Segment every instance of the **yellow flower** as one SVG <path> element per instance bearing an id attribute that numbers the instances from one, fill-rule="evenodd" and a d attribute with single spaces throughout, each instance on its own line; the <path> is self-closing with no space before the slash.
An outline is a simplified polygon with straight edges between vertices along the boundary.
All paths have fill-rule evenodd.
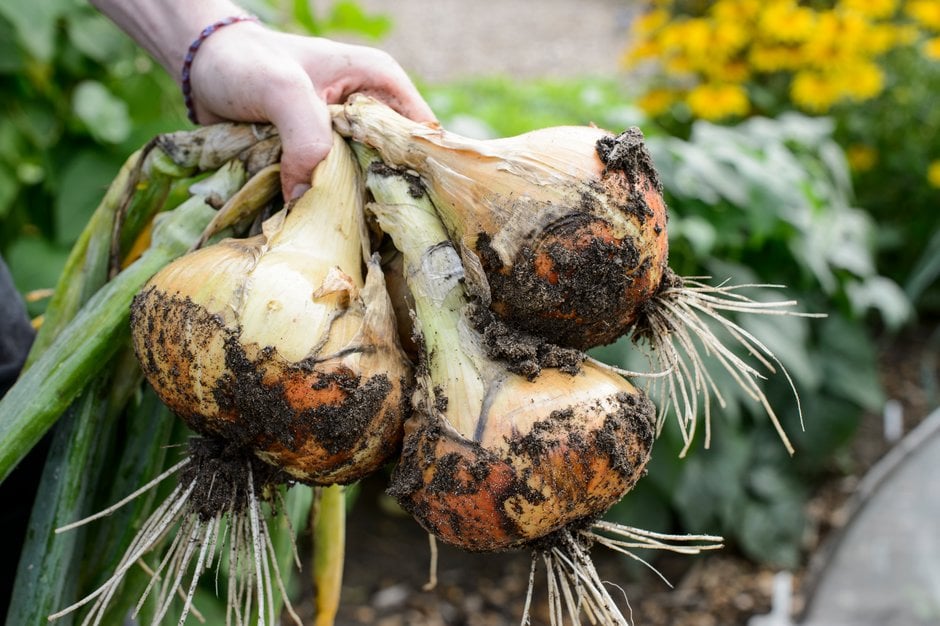
<path id="1" fill-rule="evenodd" d="M 661 89 L 652 89 L 643 94 L 638 100 L 637 103 L 641 109 L 651 116 L 655 117 L 664 113 L 668 110 L 677 99 L 678 94 L 674 91 L 669 89 L 659 88 Z"/>
<path id="2" fill-rule="evenodd" d="M 804 70 L 796 73 L 791 83 L 790 91 L 792 101 L 805 110 L 816 113 L 826 112 L 839 98 L 839 92 L 827 77 L 814 71 Z"/>
<path id="3" fill-rule="evenodd" d="M 724 21 L 720 20 L 713 23 L 712 34 L 712 55 L 729 57 L 739 51 L 747 45 L 750 35 L 745 25 L 735 21 Z"/>
<path id="4" fill-rule="evenodd" d="M 867 33 L 865 41 L 865 50 L 869 55 L 876 56 L 884 53 L 888 51 L 903 40 L 904 35 L 902 30 L 892 24 L 881 24 L 871 26 Z"/>
<path id="5" fill-rule="evenodd" d="M 842 94 L 856 100 L 865 100 L 875 97 L 882 91 L 884 84 L 884 74 L 880 67 L 870 62 L 860 62 L 842 68 L 835 76 L 837 85 Z"/>
<path id="6" fill-rule="evenodd" d="M 732 22 L 740 24 L 753 21 L 758 17 L 763 7 L 763 0 L 718 0 L 711 8 L 710 15 L 715 19 L 721 22 Z"/>
<path id="7" fill-rule="evenodd" d="M 690 57 L 695 58 L 708 56 L 712 45 L 711 28 L 709 22 L 703 18 L 691 18 L 675 24 L 670 38 L 668 47 L 682 50 Z"/>
<path id="8" fill-rule="evenodd" d="M 924 26 L 933 30 L 940 31 L 940 3 L 935 0 L 914 0 L 907 3 L 906 8 L 906 12 L 917 21 Z"/>
<path id="9" fill-rule="evenodd" d="M 702 72 L 710 81 L 720 83 L 741 83 L 746 81 L 751 76 L 751 72 L 747 63 L 742 61 L 734 61 L 722 62 L 716 61 L 704 68 Z"/>
<path id="10" fill-rule="evenodd" d="M 661 45 L 655 40 L 645 40 L 641 39 L 627 51 L 624 57 L 624 63 L 629 66 L 635 65 L 643 61 L 660 57 L 663 51 Z"/>
<path id="11" fill-rule="evenodd" d="M 935 37 L 926 41 L 923 48 L 924 54 L 927 58 L 934 60 L 940 60 L 940 37 Z"/>
<path id="12" fill-rule="evenodd" d="M 760 45 L 751 46 L 749 54 L 749 62 L 757 71 L 770 73 L 787 70 L 797 70 L 805 64 L 804 56 L 800 48 L 776 44 Z"/>
<path id="13" fill-rule="evenodd" d="M 720 120 L 735 116 L 744 116 L 749 112 L 750 106 L 746 91 L 739 85 L 703 83 L 697 86 L 687 95 L 686 101 L 692 112 L 697 117 L 709 120 Z"/>
<path id="14" fill-rule="evenodd" d="M 930 185 L 935 188 L 940 188 L 940 159 L 935 159 L 928 165 L 927 172 L 927 179 Z"/>
<path id="15" fill-rule="evenodd" d="M 876 165 L 878 158 L 878 151 L 871 147 L 863 144 L 853 144 L 846 149 L 846 156 L 851 169 L 857 172 L 863 172 L 871 170 Z"/>
<path id="16" fill-rule="evenodd" d="M 891 17 L 895 13 L 898 4 L 898 0 L 841 0 L 841 6 L 871 18 L 880 19 Z"/>
<path id="17" fill-rule="evenodd" d="M 674 76 L 692 73 L 694 66 L 690 58 L 685 54 L 673 56 L 667 59 L 664 64 L 667 73 Z"/>
<path id="18" fill-rule="evenodd" d="M 795 42 L 807 40 L 814 32 L 817 16 L 816 12 L 806 7 L 797 6 L 794 0 L 775 0 L 768 3 L 760 17 L 758 35 L 773 41 L 784 42 Z"/>
<path id="19" fill-rule="evenodd" d="M 653 34 L 668 24 L 670 19 L 670 15 L 668 11 L 664 9 L 655 9 L 641 16 L 634 21 L 632 27 L 633 33 L 640 36 Z"/>

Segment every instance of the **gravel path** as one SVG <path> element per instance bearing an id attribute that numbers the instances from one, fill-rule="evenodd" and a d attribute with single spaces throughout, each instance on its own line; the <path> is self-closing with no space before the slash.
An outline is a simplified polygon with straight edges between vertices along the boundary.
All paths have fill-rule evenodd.
<path id="1" fill-rule="evenodd" d="M 616 73 L 626 38 L 626 29 L 637 6 L 613 0 L 423 0 L 360 0 L 359 4 L 368 12 L 385 14 L 393 18 L 393 31 L 375 45 L 391 53 L 410 74 L 430 84 L 478 76 L 502 75 L 518 78 L 558 78 Z"/>

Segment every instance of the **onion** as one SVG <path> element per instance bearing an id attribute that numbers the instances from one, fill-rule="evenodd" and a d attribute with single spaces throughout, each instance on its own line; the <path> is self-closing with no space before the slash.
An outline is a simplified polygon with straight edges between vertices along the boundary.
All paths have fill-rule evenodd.
<path id="1" fill-rule="evenodd" d="M 416 171 L 464 262 L 469 290 L 512 326 L 561 345 L 583 349 L 611 342 L 624 334 L 646 350 L 660 371 L 647 375 L 658 379 L 653 394 L 659 401 L 658 433 L 669 410 L 675 412 L 684 441 L 683 456 L 694 440 L 700 408 L 704 408 L 705 446 L 710 445 L 710 398 L 724 406 L 723 394 L 705 364 L 704 355 L 714 358 L 742 390 L 768 414 L 789 453 L 795 452 L 761 386 L 766 375 L 725 345 L 728 337 L 770 373 L 782 370 L 792 388 L 802 420 L 798 394 L 783 366 L 766 346 L 728 316 L 737 313 L 818 317 L 787 310 L 795 301 L 757 302 L 742 294 L 742 289 L 780 285 L 710 285 L 698 278 L 680 278 L 667 267 L 666 207 L 660 182 L 638 128 L 616 136 L 591 126 L 546 128 L 515 137 L 483 141 L 467 139 L 436 126 L 409 121 L 374 99 L 358 96 L 332 110 L 335 128 L 341 133 L 374 148 L 388 165 Z M 726 339 L 715 333 L 721 326 Z"/>
<path id="2" fill-rule="evenodd" d="M 132 310 L 133 343 L 146 376 L 163 401 L 196 431 L 253 451 L 260 458 L 279 467 L 295 479 L 320 484 L 352 482 L 382 466 L 399 447 L 410 368 L 398 344 L 395 319 L 377 260 L 370 260 L 364 280 L 361 271 L 365 230 L 362 214 L 362 186 L 355 163 L 345 143 L 337 136 L 332 152 L 315 170 L 312 188 L 293 205 L 264 222 L 262 235 L 240 240 L 230 239 L 182 257 L 159 272 L 135 299 Z"/>
<path id="3" fill-rule="evenodd" d="M 343 107 L 334 109 L 334 125 L 341 133 L 375 148 L 386 163 L 418 172 L 453 241 L 457 244 L 472 280 L 478 265 L 487 278 L 473 286 L 490 292 L 492 309 L 517 327 L 560 344 L 580 348 L 609 343 L 624 334 L 637 317 L 639 307 L 657 291 L 665 269 L 667 256 L 666 211 L 659 181 L 638 128 L 616 136 L 595 127 L 563 127 L 542 129 L 515 137 L 485 141 L 464 138 L 435 126 L 412 122 L 372 98 L 355 97 Z"/>
<path id="4" fill-rule="evenodd" d="M 567 618 L 577 624 L 584 612 L 591 622 L 624 626 L 629 624 L 594 567 L 587 548 L 595 543 L 643 561 L 631 552 L 638 547 L 694 554 L 721 546 L 719 536 L 669 536 L 596 520 L 607 508 L 629 491 L 644 472 L 653 440 L 653 406 L 641 391 L 609 370 L 588 362 L 564 369 L 544 367 L 531 376 L 512 372 L 507 364 L 494 359 L 468 299 L 462 262 L 419 185 L 382 164 L 372 151 L 356 145 L 357 154 L 367 170 L 367 183 L 378 202 L 369 208 L 403 254 L 405 279 L 412 292 L 417 343 L 423 350 L 413 402 L 416 411 L 407 422 L 402 456 L 389 490 L 433 537 L 472 551 L 491 551 L 521 548 L 532 549 L 532 566 L 522 622 L 527 624 L 537 564 L 543 561 L 547 574 L 550 624 L 560 626 Z"/>
<path id="5" fill-rule="evenodd" d="M 648 459 L 653 437 L 653 406 L 640 391 L 619 375 L 590 364 L 582 364 L 576 372 L 544 367 L 533 380 L 510 371 L 505 364 L 489 356 L 482 336 L 476 330 L 463 281 L 465 276 L 460 259 L 426 197 L 409 196 L 409 182 L 379 166 L 368 168 L 367 183 L 378 203 L 369 208 L 403 254 L 405 278 L 413 296 L 415 325 L 423 355 L 414 398 L 415 414 L 407 421 L 404 450 L 389 491 L 428 531 L 447 542 L 469 550 L 501 550 L 523 546 L 566 527 L 593 520 L 624 495 L 640 477 Z"/>

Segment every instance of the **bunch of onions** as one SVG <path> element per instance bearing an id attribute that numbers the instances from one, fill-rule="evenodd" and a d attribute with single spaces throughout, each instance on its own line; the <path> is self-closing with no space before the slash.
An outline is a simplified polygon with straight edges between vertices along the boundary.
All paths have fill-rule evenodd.
<path id="1" fill-rule="evenodd" d="M 491 358 L 474 322 L 461 261 L 426 195 L 363 148 L 355 147 L 367 171 L 367 185 L 377 201 L 368 208 L 403 255 L 405 279 L 413 297 L 415 333 L 421 352 L 412 416 L 406 423 L 404 449 L 388 490 L 430 534 L 472 552 L 531 548 L 546 561 L 551 591 L 565 589 L 566 610 L 573 616 L 585 610 L 603 623 L 626 624 L 591 563 L 585 548 L 600 537 L 590 530 L 595 520 L 632 488 L 645 469 L 653 440 L 654 407 L 641 391 L 616 373 L 586 362 L 577 373 L 544 367 L 534 379 L 511 372 L 505 363 Z M 635 539 L 633 529 L 608 525 L 603 528 L 621 537 L 607 540 L 620 547 L 626 536 Z M 558 595 L 552 623 L 559 622 L 562 595 Z"/>
<path id="2" fill-rule="evenodd" d="M 180 622 L 185 621 L 199 575 L 220 555 L 230 551 L 229 611 L 235 610 L 235 623 L 249 623 L 255 610 L 260 623 L 274 622 L 273 577 L 295 622 L 300 623 L 284 592 L 260 503 L 270 498 L 277 506 L 278 485 L 298 480 L 310 484 L 350 483 L 382 466 L 399 449 L 412 372 L 397 340 L 396 322 L 377 259 L 368 259 L 361 176 L 348 146 L 337 134 L 330 154 L 313 172 L 312 189 L 263 223 L 262 234 L 246 239 L 229 239 L 183 256 L 156 274 L 134 300 L 131 317 L 133 345 L 147 379 L 164 402 L 202 437 L 192 440 L 188 457 L 132 496 L 137 495 L 176 472 L 181 483 L 145 523 L 112 578 L 85 599 L 53 617 L 60 616 L 98 598 L 90 617 L 102 612 L 127 570 L 177 523 L 177 535 L 140 603 L 168 568 L 166 582 L 159 586 L 157 624 L 162 618 L 194 558 L 196 563 Z"/>
<path id="3" fill-rule="evenodd" d="M 740 292 L 755 285 L 711 286 L 697 279 L 681 279 L 668 268 L 667 216 L 661 185 L 638 128 L 616 135 L 594 127 L 551 127 L 509 138 L 480 141 L 458 136 L 437 126 L 412 122 L 374 99 L 359 96 L 331 110 L 337 131 L 376 150 L 386 164 L 418 173 L 463 262 L 470 291 L 511 326 L 563 345 L 583 349 L 612 342 L 625 334 L 648 349 L 658 368 L 659 400 L 658 430 L 671 407 L 677 415 L 687 451 L 695 435 L 700 396 L 704 407 L 707 447 L 710 437 L 710 398 L 724 401 L 700 354 L 712 354 L 746 392 L 767 411 L 789 452 L 794 451 L 761 387 L 762 373 L 726 346 L 712 328 L 712 321 L 771 373 L 781 364 L 766 346 L 726 316 L 729 312 L 786 315 L 794 301 L 755 302 Z"/>

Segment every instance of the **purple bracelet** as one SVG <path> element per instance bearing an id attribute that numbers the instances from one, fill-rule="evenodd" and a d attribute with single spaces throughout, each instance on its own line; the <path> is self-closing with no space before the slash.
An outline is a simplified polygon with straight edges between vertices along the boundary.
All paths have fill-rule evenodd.
<path id="1" fill-rule="evenodd" d="M 184 58 L 181 74 L 181 88 L 189 120 L 195 124 L 198 124 L 194 103 L 191 81 L 191 67 L 197 51 L 208 37 L 221 28 L 236 23 L 249 21 L 258 22 L 259 18 L 253 15 L 243 15 L 224 18 L 209 25 L 202 30 L 199 35 L 190 45 Z"/>

